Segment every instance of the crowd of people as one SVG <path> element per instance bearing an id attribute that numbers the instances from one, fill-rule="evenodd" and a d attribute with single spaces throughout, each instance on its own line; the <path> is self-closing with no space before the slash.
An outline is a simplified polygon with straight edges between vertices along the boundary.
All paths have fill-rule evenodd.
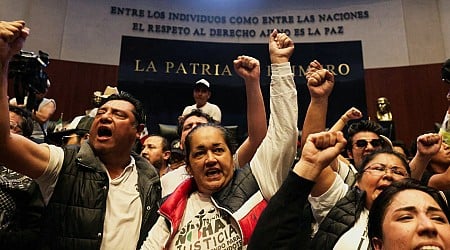
<path id="1" fill-rule="evenodd" d="M 300 139 L 297 126 L 298 118 L 297 95 L 290 59 L 295 47 L 294 41 L 286 34 L 274 30 L 269 37 L 268 48 L 271 64 L 270 102 L 265 104 L 260 87 L 260 64 L 258 59 L 246 55 L 238 56 L 233 62 L 234 70 L 243 80 L 246 92 L 247 138 L 237 147 L 230 132 L 220 124 L 222 117 L 219 106 L 207 102 L 211 95 L 210 82 L 202 78 L 194 84 L 193 96 L 196 102 L 179 111 L 177 140 L 171 141 L 156 133 L 142 138 L 145 128 L 146 114 L 141 102 L 127 93 L 116 90 L 102 96 L 98 92 L 93 100 L 94 109 L 74 118 L 64 129 L 59 128 L 48 133 L 48 126 L 42 125 L 42 113 L 56 112 L 56 101 L 42 97 L 35 110 L 27 110 L 8 98 L 8 66 L 12 57 L 20 51 L 29 34 L 24 21 L 0 21 L 0 245 L 2 249 L 450 249 L 450 156 L 450 147 L 443 136 L 448 124 L 445 119 L 441 131 L 419 135 L 413 152 L 387 134 L 383 122 L 392 122 L 392 114 L 387 112 L 390 104 L 386 98 L 379 98 L 380 110 L 379 121 L 361 119 L 363 115 L 355 106 L 347 110 L 330 129 L 325 127 L 330 95 L 335 84 L 334 75 L 315 59 L 309 64 L 306 74 L 307 85 L 311 100 L 304 119 Z M 44 138 L 32 137 L 38 123 Z M 270 106 L 268 120 L 265 105 Z M 301 155 L 296 159 L 299 145 Z M 9 129 L 5 124 L 9 116 Z"/>

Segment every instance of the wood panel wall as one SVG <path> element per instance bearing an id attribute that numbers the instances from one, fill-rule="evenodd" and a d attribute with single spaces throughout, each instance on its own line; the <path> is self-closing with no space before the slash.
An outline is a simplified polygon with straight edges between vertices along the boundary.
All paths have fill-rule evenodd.
<path id="1" fill-rule="evenodd" d="M 368 116 L 376 118 L 376 99 L 382 96 L 387 97 L 391 103 L 397 138 L 405 142 L 409 146 L 419 134 L 434 129 L 434 123 L 441 123 L 448 105 L 446 98 L 450 85 L 443 83 L 440 78 L 440 72 L 441 64 L 424 65 L 392 68 L 369 69 L 365 70 L 365 81 Z M 117 86 L 118 74 L 118 66 L 104 65 L 74 62 L 53 59 L 46 70 L 52 83 L 47 96 L 54 98 L 57 103 L 57 110 L 52 120 L 57 120 L 63 111 L 65 120 L 71 120 L 74 116 L 82 114 L 88 109 L 92 108 L 91 99 L 94 91 L 104 91 L 107 85 Z M 10 96 L 14 96 L 12 89 L 12 84 L 10 84 Z"/>

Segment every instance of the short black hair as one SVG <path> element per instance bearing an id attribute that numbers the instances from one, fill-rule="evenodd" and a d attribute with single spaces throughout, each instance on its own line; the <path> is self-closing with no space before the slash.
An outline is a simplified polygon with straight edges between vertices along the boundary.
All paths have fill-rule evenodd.
<path id="1" fill-rule="evenodd" d="M 22 120 L 22 124 L 20 124 L 22 132 L 22 135 L 26 137 L 30 137 L 32 135 L 34 127 L 33 124 L 32 116 L 31 112 L 24 108 L 19 107 L 17 106 L 9 105 L 9 111 L 21 116 Z"/>
<path id="2" fill-rule="evenodd" d="M 132 104 L 135 108 L 132 112 L 134 114 L 137 125 L 146 123 L 146 117 L 144 109 L 142 103 L 137 99 L 127 92 L 122 91 L 118 94 L 114 94 L 108 97 L 104 103 L 103 104 L 109 101 L 116 100 L 121 100 L 126 101 Z"/>
<path id="3" fill-rule="evenodd" d="M 353 136 L 358 133 L 361 132 L 367 131 L 368 132 L 372 132 L 378 135 L 378 136 L 382 135 L 383 129 L 383 128 L 378 122 L 371 120 L 361 120 L 361 121 L 353 123 L 350 125 L 347 131 L 347 138 L 348 136 L 347 143 L 347 147 L 350 151 L 353 145 Z"/>

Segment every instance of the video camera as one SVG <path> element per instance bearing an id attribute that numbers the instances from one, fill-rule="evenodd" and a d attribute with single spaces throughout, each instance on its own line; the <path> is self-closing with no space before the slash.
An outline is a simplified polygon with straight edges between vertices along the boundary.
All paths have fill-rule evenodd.
<path id="1" fill-rule="evenodd" d="M 24 96 L 28 96 L 27 109 L 31 110 L 34 108 L 36 99 L 34 95 L 41 93 L 45 93 L 49 86 L 48 83 L 48 76 L 44 70 L 44 68 L 48 66 L 49 62 L 49 55 L 41 50 L 37 56 L 35 53 L 21 50 L 18 54 L 14 55 L 9 64 L 9 78 L 14 79 L 14 93 L 18 104 L 24 104 Z"/>

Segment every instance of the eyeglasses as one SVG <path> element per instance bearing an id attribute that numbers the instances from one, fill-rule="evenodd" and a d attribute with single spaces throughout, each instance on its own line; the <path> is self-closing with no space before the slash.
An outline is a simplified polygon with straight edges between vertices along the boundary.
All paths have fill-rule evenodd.
<path id="1" fill-rule="evenodd" d="M 386 174 L 388 170 L 394 175 L 398 177 L 408 177 L 409 175 L 406 169 L 399 167 L 395 167 L 389 168 L 384 165 L 380 164 L 374 164 L 364 169 L 364 172 L 367 172 L 375 176 L 379 176 L 384 175 Z"/>
<path id="2" fill-rule="evenodd" d="M 377 139 L 367 140 L 359 139 L 361 140 L 357 140 L 354 145 L 355 145 L 359 148 L 365 148 L 369 143 L 373 146 L 371 147 L 381 147 L 383 144 L 383 140 L 381 139 Z"/>
<path id="3" fill-rule="evenodd" d="M 22 127 L 17 123 L 13 121 L 10 121 L 10 130 L 14 131 L 16 133 L 21 133 L 22 131 Z"/>

